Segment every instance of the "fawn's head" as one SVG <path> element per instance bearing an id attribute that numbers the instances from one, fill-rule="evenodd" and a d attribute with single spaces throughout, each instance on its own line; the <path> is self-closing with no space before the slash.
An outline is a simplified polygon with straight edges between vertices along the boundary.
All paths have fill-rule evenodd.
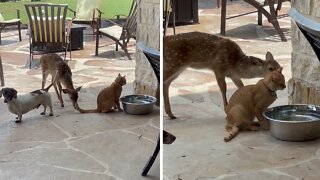
<path id="1" fill-rule="evenodd" d="M 69 97 L 72 103 L 75 108 L 78 107 L 78 102 L 77 104 L 78 97 L 78 93 L 81 89 L 82 85 L 81 87 L 79 87 L 75 89 L 62 89 L 63 93 L 68 94 Z"/>
<path id="2" fill-rule="evenodd" d="M 280 66 L 278 62 L 274 59 L 273 55 L 269 52 L 267 52 L 266 55 L 266 60 L 264 61 L 256 57 L 250 56 L 249 55 L 248 60 L 250 63 L 245 64 L 245 69 L 251 77 L 263 77 L 269 73 L 270 72 L 272 72 L 280 68 Z M 251 66 L 247 65 L 250 64 L 251 64 Z"/>

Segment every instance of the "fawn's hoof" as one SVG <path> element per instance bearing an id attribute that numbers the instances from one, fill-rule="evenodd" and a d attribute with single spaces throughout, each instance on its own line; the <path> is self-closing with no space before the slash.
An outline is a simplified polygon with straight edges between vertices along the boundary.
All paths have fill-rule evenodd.
<path id="1" fill-rule="evenodd" d="M 55 114 L 51 113 L 50 112 L 49 116 L 53 116 Z"/>
<path id="2" fill-rule="evenodd" d="M 45 113 L 43 112 L 39 113 L 42 115 L 45 115 Z"/>
<path id="3" fill-rule="evenodd" d="M 21 120 L 16 120 L 15 123 L 21 123 Z"/>

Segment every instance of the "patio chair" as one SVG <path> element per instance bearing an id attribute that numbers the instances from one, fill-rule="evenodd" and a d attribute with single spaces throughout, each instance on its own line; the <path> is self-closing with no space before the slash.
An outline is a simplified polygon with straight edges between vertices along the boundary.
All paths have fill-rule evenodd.
<path id="1" fill-rule="evenodd" d="M 140 43 L 138 43 L 137 46 L 143 52 L 150 64 L 156 76 L 158 82 L 158 86 L 159 88 L 160 78 L 160 52 L 151 48 L 146 47 L 144 44 Z M 159 134 L 156 147 L 153 153 L 150 157 L 148 161 L 143 169 L 142 176 L 146 176 L 147 175 L 157 156 L 159 152 L 160 148 L 160 136 Z"/>
<path id="2" fill-rule="evenodd" d="M 252 6 L 258 10 L 256 11 L 250 12 L 236 15 L 230 17 L 226 17 L 226 8 L 227 0 L 222 0 L 221 9 L 221 19 L 220 34 L 225 35 L 226 24 L 226 20 L 246 15 L 258 12 L 258 25 L 262 25 L 262 15 L 264 15 L 273 26 L 279 35 L 282 41 L 287 41 L 285 36 L 282 30 L 281 29 L 277 19 L 278 18 L 278 14 L 277 14 L 280 10 L 284 1 L 289 1 L 290 3 L 290 0 L 276 0 L 278 1 L 270 0 L 242 0 L 244 1 Z M 270 10 L 269 12 L 263 7 L 268 6 Z M 278 4 L 276 8 L 276 10 L 274 6 L 275 2 L 276 3 Z M 279 18 L 283 18 L 285 16 L 279 16 Z"/>
<path id="3" fill-rule="evenodd" d="M 10 11 L 0 12 L 0 46 L 1 44 L 1 33 L 4 28 L 10 26 L 16 26 L 18 27 L 19 37 L 19 41 L 23 40 L 21 38 L 21 30 L 20 26 L 21 24 L 20 17 L 20 13 L 19 9 L 16 9 L 16 17 L 15 19 L 5 20 L 2 15 L 3 14 L 7 12 L 8 12 Z"/>
<path id="4" fill-rule="evenodd" d="M 67 9 L 68 5 L 42 4 L 25 4 L 25 6 L 29 21 L 28 32 L 29 32 L 30 52 L 30 63 L 29 68 L 31 68 L 31 62 L 35 54 L 39 55 L 44 54 L 51 52 L 55 52 L 60 51 L 64 52 L 64 59 L 66 59 L 67 50 L 69 49 L 71 58 L 71 48 L 69 36 L 72 22 L 68 21 L 68 28 L 66 28 L 66 19 Z"/>
<path id="5" fill-rule="evenodd" d="M 82 24 L 89 25 L 92 29 L 92 33 L 93 35 L 96 33 L 97 25 L 98 27 L 97 22 L 98 24 L 97 18 L 101 18 L 101 16 L 103 13 L 97 8 L 101 5 L 101 1 L 103 0 L 77 0 L 76 10 L 71 10 L 73 9 L 68 8 L 69 11 L 73 12 L 74 17 L 72 19 L 73 23 L 76 24 Z"/>
<path id="6" fill-rule="evenodd" d="M 171 17 L 170 15 L 172 12 L 173 23 L 172 21 L 173 32 L 174 36 L 176 34 L 175 23 L 176 25 L 175 20 L 175 5 L 174 0 L 163 0 L 163 6 L 164 22 L 164 30 L 163 32 L 165 37 L 169 23 L 169 18 Z"/>
<path id="7" fill-rule="evenodd" d="M 106 20 L 113 24 L 109 27 L 101 28 L 100 27 L 101 18 L 98 18 L 98 23 L 96 37 L 96 44 L 95 55 L 98 56 L 99 40 L 100 36 L 106 36 L 116 42 L 116 51 L 118 51 L 118 47 L 119 45 L 126 54 L 129 60 L 131 60 L 130 54 L 129 53 L 127 49 L 127 46 L 131 38 L 136 38 L 136 29 L 137 25 L 136 21 L 137 15 L 137 5 L 136 0 L 132 0 L 132 3 L 128 16 L 127 16 L 125 24 L 122 26 L 110 20 Z"/>
<path id="8" fill-rule="evenodd" d="M 150 64 L 156 76 L 158 82 L 158 86 L 159 88 L 160 78 L 160 52 L 151 48 L 147 47 L 143 44 L 139 42 L 140 43 L 137 43 L 138 48 L 143 52 Z M 159 134 L 157 142 L 157 144 L 154 151 L 147 162 L 141 174 L 142 176 L 146 176 L 147 175 L 155 160 L 159 152 L 160 148 L 160 134 Z M 174 140 L 175 142 L 176 137 L 170 133 L 164 130 L 163 129 L 163 134 L 164 144 L 171 144 Z M 165 143 L 165 137 L 167 141 Z"/>

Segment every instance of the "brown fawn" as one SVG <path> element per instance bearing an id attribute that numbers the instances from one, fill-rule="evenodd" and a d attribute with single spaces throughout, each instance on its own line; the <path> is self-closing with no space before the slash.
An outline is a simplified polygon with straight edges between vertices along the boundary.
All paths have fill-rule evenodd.
<path id="1" fill-rule="evenodd" d="M 163 44 L 163 55 L 164 59 L 163 78 L 163 91 L 165 111 L 171 119 L 176 119 L 171 110 L 169 98 L 169 86 L 179 75 L 182 72 L 189 67 L 197 69 L 209 69 L 213 70 L 217 80 L 218 85 L 222 94 L 224 109 L 228 103 L 226 96 L 226 89 L 227 91 L 225 77 L 229 77 L 238 88 L 244 86 L 240 78 L 249 78 L 262 77 L 271 71 L 278 69 L 281 66 L 274 60 L 273 55 L 269 52 L 266 53 L 266 61 L 262 60 L 256 57 L 247 56 L 236 43 L 231 40 L 222 38 L 214 35 L 198 32 L 192 32 L 169 36 L 164 37 Z"/>
<path id="2" fill-rule="evenodd" d="M 41 56 L 40 61 L 42 69 L 42 89 L 45 86 L 48 75 L 51 74 L 52 78 L 52 82 L 54 85 L 55 90 L 58 98 L 61 104 L 61 107 L 64 107 L 64 102 L 62 96 L 62 92 L 68 95 L 74 107 L 74 108 L 78 107 L 77 101 L 78 99 L 78 92 L 80 91 L 81 87 L 74 89 L 72 78 L 72 73 L 70 68 L 68 65 L 59 55 L 51 53 L 52 54 L 48 54 Z M 62 89 L 62 84 L 65 88 L 66 89 Z"/>

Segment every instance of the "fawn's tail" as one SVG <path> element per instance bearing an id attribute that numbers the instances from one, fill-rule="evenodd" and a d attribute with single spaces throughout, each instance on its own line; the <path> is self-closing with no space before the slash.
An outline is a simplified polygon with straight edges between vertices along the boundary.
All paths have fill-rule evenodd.
<path id="1" fill-rule="evenodd" d="M 233 125 L 229 126 L 229 127 L 227 131 L 227 135 L 224 137 L 224 141 L 227 142 L 234 138 L 239 132 L 239 127 Z"/>

